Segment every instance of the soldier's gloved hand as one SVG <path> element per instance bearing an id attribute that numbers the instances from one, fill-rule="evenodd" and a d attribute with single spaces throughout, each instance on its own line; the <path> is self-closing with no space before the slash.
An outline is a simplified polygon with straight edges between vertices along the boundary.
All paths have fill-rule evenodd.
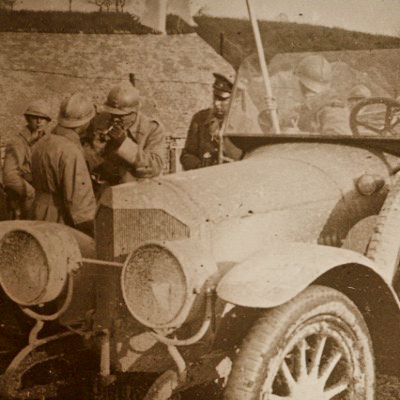
<path id="1" fill-rule="evenodd" d="M 126 135 L 125 131 L 121 126 L 117 125 L 118 126 L 113 126 L 111 130 L 108 133 L 109 139 L 108 143 L 109 147 L 111 147 L 115 149 L 119 148 L 124 141 L 126 137 Z"/>

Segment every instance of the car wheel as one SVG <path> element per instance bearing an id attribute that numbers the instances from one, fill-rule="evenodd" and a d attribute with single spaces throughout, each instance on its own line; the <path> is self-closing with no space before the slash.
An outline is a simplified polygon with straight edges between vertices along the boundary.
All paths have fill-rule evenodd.
<path id="1" fill-rule="evenodd" d="M 321 286 L 311 286 L 295 298 L 281 306 L 267 311 L 262 315 L 252 328 L 245 339 L 234 363 L 224 395 L 225 400 L 344 400 L 357 399 L 370 400 L 374 398 L 375 380 L 373 350 L 367 327 L 362 316 L 354 304 L 343 294 L 333 289 Z"/>
<path id="2" fill-rule="evenodd" d="M 400 199 L 400 175 L 398 171 L 396 175 L 396 180 L 393 184 L 377 218 L 376 222 L 366 255 L 378 264 L 387 266 L 387 271 L 394 275 L 398 267 L 400 258 L 399 243 L 400 245 L 400 235 L 398 227 L 400 222 L 400 213 L 398 207 Z"/>

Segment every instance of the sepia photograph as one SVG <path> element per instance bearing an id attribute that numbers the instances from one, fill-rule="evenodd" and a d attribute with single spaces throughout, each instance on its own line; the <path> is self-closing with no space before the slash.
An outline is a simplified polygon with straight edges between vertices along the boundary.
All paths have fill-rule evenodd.
<path id="1" fill-rule="evenodd" d="M 400 0 L 0 0 L 0 203 L 0 400 L 400 400 Z"/>

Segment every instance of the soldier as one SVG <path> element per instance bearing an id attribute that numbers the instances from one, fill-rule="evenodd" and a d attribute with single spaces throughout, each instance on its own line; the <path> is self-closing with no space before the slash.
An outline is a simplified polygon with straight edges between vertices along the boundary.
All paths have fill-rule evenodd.
<path id="1" fill-rule="evenodd" d="M 61 102 L 57 126 L 52 134 L 45 137 L 37 144 L 32 155 L 32 167 L 33 185 L 36 191 L 36 196 L 33 209 L 34 219 L 63 223 L 92 235 L 96 204 L 89 173 L 84 157 L 80 139 L 84 137 L 91 120 L 95 114 L 94 105 L 88 97 L 80 93 L 75 93 Z"/>
<path id="2" fill-rule="evenodd" d="M 331 83 L 333 74 L 332 68 L 328 61 L 321 55 L 312 55 L 303 59 L 297 66 L 294 73 L 298 78 L 304 99 L 302 106 L 299 112 L 298 127 L 301 131 L 312 132 L 334 135 L 352 135 L 349 124 L 349 109 L 345 103 L 331 87 Z"/>
<path id="3" fill-rule="evenodd" d="M 224 76 L 218 73 L 214 73 L 215 80 L 213 86 L 213 107 L 206 109 L 200 111 L 193 116 L 188 133 L 184 148 L 181 155 L 180 160 L 184 170 L 190 170 L 217 164 L 218 160 L 219 142 L 220 138 L 219 133 L 226 113 L 228 108 L 233 86 L 232 82 Z M 224 155 L 233 160 L 240 159 L 242 152 L 231 143 L 228 138 L 224 138 L 223 147 L 224 145 Z"/>
<path id="4" fill-rule="evenodd" d="M 129 84 L 124 83 L 112 87 L 107 97 L 104 107 L 105 114 L 101 114 L 94 119 L 94 131 L 100 126 L 110 126 L 103 138 L 106 142 L 102 156 L 105 162 L 97 162 L 97 170 L 100 176 L 108 180 L 110 184 L 114 184 L 132 181 L 142 178 L 150 178 L 160 175 L 163 169 L 165 161 L 165 135 L 163 126 L 157 121 L 142 114 L 140 110 L 140 98 L 138 89 Z"/>
<path id="5" fill-rule="evenodd" d="M 17 134 L 13 141 L 7 148 L 4 162 L 3 175 L 4 185 L 6 189 L 8 201 L 12 219 L 28 219 L 30 211 L 35 195 L 35 191 L 32 185 L 31 160 L 32 156 L 32 151 L 38 142 L 47 132 L 46 130 L 51 119 L 51 114 L 49 105 L 43 100 L 37 100 L 29 104 L 24 114 L 27 124 L 21 132 Z"/>
<path id="6" fill-rule="evenodd" d="M 371 92 L 365 85 L 361 84 L 352 88 L 348 96 L 347 101 L 350 109 L 351 109 L 357 104 L 361 101 L 367 98 L 371 97 Z"/>

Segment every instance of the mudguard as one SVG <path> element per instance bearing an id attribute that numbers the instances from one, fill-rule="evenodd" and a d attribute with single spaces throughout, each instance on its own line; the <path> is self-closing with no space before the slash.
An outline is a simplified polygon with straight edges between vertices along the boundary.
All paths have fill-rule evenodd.
<path id="1" fill-rule="evenodd" d="M 273 244 L 255 253 L 250 257 L 232 268 L 220 281 L 217 287 L 217 294 L 223 300 L 236 305 L 248 307 L 266 308 L 278 306 L 293 298 L 324 273 L 338 266 L 349 264 L 357 264 L 370 268 L 382 277 L 384 276 L 383 272 L 380 267 L 371 260 L 356 252 L 339 248 L 305 243 L 286 243 Z"/>

